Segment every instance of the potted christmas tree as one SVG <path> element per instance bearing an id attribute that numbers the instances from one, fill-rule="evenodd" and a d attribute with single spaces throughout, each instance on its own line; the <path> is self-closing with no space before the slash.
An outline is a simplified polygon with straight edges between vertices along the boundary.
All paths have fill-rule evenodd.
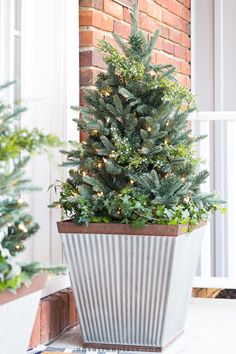
<path id="1" fill-rule="evenodd" d="M 58 139 L 51 135 L 45 135 L 37 129 L 29 130 L 20 127 L 20 123 L 19 119 L 20 115 L 25 109 L 18 104 L 13 107 L 1 101 L 0 104 L 0 324 L 0 343 L 1 353 L 6 353 L 17 354 L 26 352 L 34 322 L 39 301 L 42 290 L 46 281 L 47 276 L 45 272 L 51 270 L 42 266 L 38 262 L 23 264 L 17 260 L 17 255 L 24 250 L 24 241 L 35 234 L 39 227 L 27 212 L 27 202 L 22 198 L 21 194 L 32 188 L 24 173 L 25 168 L 31 154 L 41 151 L 48 146 L 58 146 Z M 64 269 L 59 267 L 52 270 L 56 272 Z"/>
<path id="2" fill-rule="evenodd" d="M 57 223 L 61 233 L 80 319 L 85 346 L 89 347 L 160 351 L 183 331 L 186 312 L 200 250 L 204 225 L 213 213 L 220 208 L 221 202 L 214 193 L 208 194 L 201 192 L 200 187 L 208 176 L 208 171 L 200 169 L 200 161 L 195 155 L 194 146 L 201 137 L 193 137 L 187 120 L 189 113 L 195 110 L 195 100 L 191 93 L 176 81 L 173 67 L 169 65 L 156 65 L 151 63 L 152 51 L 158 37 L 157 31 L 149 42 L 138 27 L 136 9 L 132 13 L 132 26 L 131 35 L 127 44 L 117 34 L 113 34 L 120 47 L 121 52 L 105 41 L 100 42 L 100 50 L 105 53 L 104 58 L 108 70 L 99 74 L 95 88 L 86 94 L 86 107 L 78 109 L 81 115 L 76 121 L 79 128 L 88 134 L 87 140 L 80 143 L 73 143 L 71 150 L 62 152 L 68 157 L 65 165 L 71 166 L 68 179 L 60 185 L 60 199 L 54 205 L 61 206 L 70 220 Z"/>

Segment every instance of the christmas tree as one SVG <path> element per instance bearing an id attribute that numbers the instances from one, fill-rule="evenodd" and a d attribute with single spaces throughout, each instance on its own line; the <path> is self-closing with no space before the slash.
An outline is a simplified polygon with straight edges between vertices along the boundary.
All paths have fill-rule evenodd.
<path id="1" fill-rule="evenodd" d="M 208 171 L 200 168 L 200 159 L 196 158 L 194 147 L 202 137 L 193 137 L 187 120 L 189 113 L 196 109 L 195 99 L 187 88 L 181 86 L 175 78 L 175 68 L 170 65 L 158 65 L 151 62 L 152 52 L 159 35 L 158 30 L 148 42 L 144 34 L 137 26 L 137 9 L 134 8 L 131 15 L 132 23 L 131 34 L 127 44 L 118 34 L 113 35 L 119 45 L 120 51 L 104 40 L 100 42 L 99 50 L 104 53 L 104 59 L 107 64 L 107 72 L 100 73 L 96 82 L 96 88 L 86 92 L 86 107 L 74 108 L 79 110 L 80 116 L 76 121 L 79 129 L 87 133 L 88 137 L 83 143 L 73 142 L 70 150 L 62 151 L 68 157 L 64 165 L 70 167 L 68 180 L 60 185 L 60 200 L 53 205 L 62 207 L 69 218 L 74 222 L 80 224 L 87 224 L 91 222 L 119 222 L 141 226 L 147 223 L 194 225 L 209 218 L 217 209 L 221 209 L 221 202 L 215 193 L 203 193 L 200 188 L 209 175 Z"/>
<path id="2" fill-rule="evenodd" d="M 27 213 L 28 204 L 22 197 L 22 193 L 33 190 L 29 180 L 25 177 L 25 168 L 32 154 L 42 152 L 43 149 L 50 146 L 57 146 L 59 142 L 57 138 L 50 134 L 45 135 L 37 129 L 29 130 L 20 127 L 20 116 L 26 109 L 19 104 L 12 106 L 0 101 L 0 291 L 7 289 L 15 290 L 20 287 L 23 283 L 27 283 L 34 274 L 44 269 L 39 263 L 21 264 L 17 261 L 16 256 L 24 250 L 24 241 L 36 233 L 39 227 L 33 220 L 31 215 Z M 0 86 L 0 91 L 10 85 L 8 84 Z"/>

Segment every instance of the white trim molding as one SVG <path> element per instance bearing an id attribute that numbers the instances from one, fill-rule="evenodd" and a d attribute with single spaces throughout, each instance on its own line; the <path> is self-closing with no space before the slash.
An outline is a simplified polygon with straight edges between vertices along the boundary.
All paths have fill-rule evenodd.
<path id="1" fill-rule="evenodd" d="M 189 116 L 189 120 L 192 121 L 236 121 L 236 111 L 204 111 L 199 111 L 201 112 L 196 111 L 196 112 L 190 114 Z"/>

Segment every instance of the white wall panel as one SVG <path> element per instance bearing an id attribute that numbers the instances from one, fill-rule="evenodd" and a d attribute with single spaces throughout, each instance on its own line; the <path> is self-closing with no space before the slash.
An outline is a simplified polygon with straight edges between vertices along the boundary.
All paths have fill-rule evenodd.
<path id="1" fill-rule="evenodd" d="M 78 73 L 79 69 L 78 56 L 78 1 L 54 0 L 23 0 L 22 13 L 22 97 L 30 110 L 22 117 L 22 123 L 30 127 L 37 127 L 48 133 L 54 133 L 64 141 L 78 137 L 71 128 L 71 124 L 73 113 L 69 107 L 73 104 L 78 104 L 79 92 Z M 61 241 L 56 230 L 56 221 L 60 219 L 60 211 L 46 207 L 56 198 L 53 191 L 48 192 L 48 186 L 57 179 L 63 179 L 63 169 L 57 166 L 63 161 L 60 152 L 54 152 L 51 158 L 45 155 L 33 159 L 30 174 L 35 185 L 42 186 L 42 191 L 32 194 L 30 200 L 31 211 L 35 219 L 40 225 L 40 230 L 32 240 L 31 251 L 31 259 L 54 264 L 62 262 L 62 254 Z M 29 259 L 29 254 L 25 257 Z"/>

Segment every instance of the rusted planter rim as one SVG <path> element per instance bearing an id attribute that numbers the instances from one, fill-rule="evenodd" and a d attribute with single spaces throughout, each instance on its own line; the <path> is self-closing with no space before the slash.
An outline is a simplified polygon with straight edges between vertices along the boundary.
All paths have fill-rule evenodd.
<path id="1" fill-rule="evenodd" d="M 156 236 L 170 236 L 174 237 L 179 236 L 188 232 L 188 225 L 162 225 L 152 224 L 146 225 L 141 228 L 135 228 L 131 226 L 126 224 L 114 223 L 102 224 L 104 223 L 91 223 L 87 226 L 82 225 L 78 225 L 69 220 L 57 222 L 58 230 L 60 234 L 66 233 L 75 234 L 98 234 L 121 235 L 133 235 Z M 206 224 L 202 222 L 198 225 L 192 228 L 196 229 Z"/>
<path id="2" fill-rule="evenodd" d="M 15 294 L 11 291 L 7 290 L 2 293 L 0 293 L 0 305 L 5 304 L 11 301 L 13 301 L 27 295 L 40 290 L 43 289 L 47 279 L 47 274 L 45 273 L 41 273 L 43 274 L 38 274 L 34 276 L 30 285 L 28 286 L 24 285 L 20 288 L 17 290 Z"/>

